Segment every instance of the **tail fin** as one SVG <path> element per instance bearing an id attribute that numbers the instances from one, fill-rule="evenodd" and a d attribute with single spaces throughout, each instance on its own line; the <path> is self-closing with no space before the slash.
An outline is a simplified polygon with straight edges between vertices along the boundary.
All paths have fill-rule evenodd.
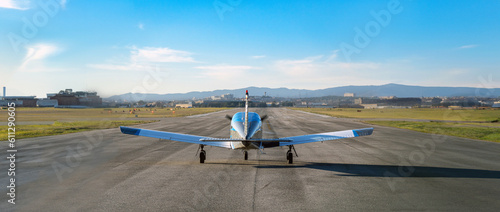
<path id="1" fill-rule="evenodd" d="M 248 100 L 249 96 L 248 94 L 248 90 L 246 90 L 245 103 L 245 115 L 244 130 L 245 138 L 248 134 Z"/>

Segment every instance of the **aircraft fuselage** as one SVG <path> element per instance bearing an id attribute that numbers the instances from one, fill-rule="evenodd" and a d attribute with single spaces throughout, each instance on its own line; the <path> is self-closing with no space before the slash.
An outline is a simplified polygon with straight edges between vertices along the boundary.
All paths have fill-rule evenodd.
<path id="1" fill-rule="evenodd" d="M 239 112 L 234 114 L 231 120 L 230 138 L 235 139 L 262 139 L 262 122 L 261 117 L 257 113 L 253 112 L 248 112 L 248 122 L 247 130 L 245 130 L 245 112 Z M 260 146 L 265 147 L 269 144 L 257 142 L 251 142 L 243 141 L 241 142 L 231 142 L 232 148 L 235 149 L 258 149 Z"/>

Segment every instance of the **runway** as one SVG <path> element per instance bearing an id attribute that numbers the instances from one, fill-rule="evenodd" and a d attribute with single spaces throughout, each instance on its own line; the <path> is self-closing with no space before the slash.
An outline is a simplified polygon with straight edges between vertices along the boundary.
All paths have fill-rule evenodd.
<path id="1" fill-rule="evenodd" d="M 294 157 L 294 164 L 287 164 L 285 153 L 288 148 L 270 148 L 264 150 L 265 154 L 260 154 L 256 151 L 249 152 L 249 161 L 244 161 L 242 151 L 206 147 L 207 157 L 205 164 L 200 164 L 196 155 L 198 145 L 121 134 L 119 128 L 20 140 L 18 142 L 16 188 L 16 205 L 7 204 L 8 195 L 1 195 L 0 211 L 200 211 L 300 211 L 348 211 L 371 210 L 382 211 L 498 211 L 500 207 L 500 144 L 454 137 L 434 135 L 387 127 L 374 126 L 375 130 L 372 136 L 296 145 L 299 157 Z M 281 108 L 266 109 L 253 108 L 249 110 L 270 116 L 264 123 L 264 137 L 271 138 L 371 127 L 354 119 L 335 118 Z M 228 137 L 230 126 L 225 114 L 231 115 L 243 109 L 235 109 L 227 111 L 182 118 L 167 118 L 155 123 L 144 124 L 136 127 L 215 137 Z M 9 177 L 5 173 L 0 176 L 0 182 L 5 193 Z M 7 172 L 8 164 L 5 158 L 6 152 L 2 151 L 1 170 Z"/>

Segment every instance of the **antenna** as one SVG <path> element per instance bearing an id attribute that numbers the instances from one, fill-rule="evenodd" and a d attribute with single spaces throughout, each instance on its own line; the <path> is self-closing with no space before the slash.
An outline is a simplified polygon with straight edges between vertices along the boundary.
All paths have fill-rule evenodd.
<path id="1" fill-rule="evenodd" d="M 248 133 L 248 100 L 249 96 L 248 94 L 248 90 L 246 90 L 245 103 L 245 114 L 244 131 L 245 137 L 247 137 Z"/>

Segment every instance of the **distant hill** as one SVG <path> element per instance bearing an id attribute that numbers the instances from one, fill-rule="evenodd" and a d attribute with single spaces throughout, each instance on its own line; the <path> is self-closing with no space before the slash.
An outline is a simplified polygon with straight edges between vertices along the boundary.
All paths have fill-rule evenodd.
<path id="1" fill-rule="evenodd" d="M 235 97 L 240 98 L 244 97 L 245 90 L 249 90 L 251 96 L 262 96 L 266 92 L 268 96 L 279 97 L 299 98 L 329 96 L 342 96 L 346 93 L 354 93 L 359 97 L 387 96 L 408 97 L 433 97 L 438 96 L 442 97 L 463 96 L 496 97 L 500 97 L 500 88 L 491 89 L 466 87 L 435 87 L 411 86 L 396 84 L 385 84 L 387 85 L 369 86 L 345 86 L 314 90 L 279 88 L 251 87 L 236 89 L 229 89 L 209 91 L 181 93 L 167 94 L 135 94 L 129 93 L 112 96 L 104 99 L 111 101 L 137 101 L 142 100 L 146 101 L 165 100 L 165 101 L 178 100 L 202 99 L 212 96 L 218 96 L 229 93 L 234 94 Z"/>

